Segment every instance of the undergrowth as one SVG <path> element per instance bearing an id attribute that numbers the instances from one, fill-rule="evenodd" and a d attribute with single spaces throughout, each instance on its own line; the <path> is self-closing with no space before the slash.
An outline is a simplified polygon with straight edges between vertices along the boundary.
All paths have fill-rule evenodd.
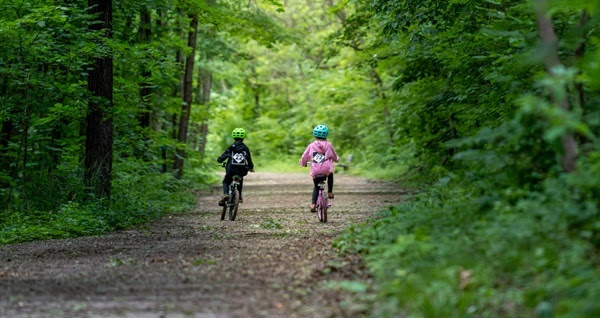
<path id="1" fill-rule="evenodd" d="M 167 213 L 175 213 L 192 209 L 195 204 L 195 191 L 215 181 L 206 169 L 190 169 L 186 178 L 179 180 L 169 173 L 160 173 L 152 167 L 148 167 L 132 161 L 123 161 L 115 165 L 115 170 L 111 200 L 85 200 L 82 188 L 69 195 L 72 200 L 44 208 L 43 202 L 48 202 L 43 193 L 39 193 L 30 200 L 37 199 L 41 204 L 30 204 L 29 208 L 16 209 L 15 206 L 23 207 L 23 203 L 15 204 L 0 213 L 0 244 L 5 244 L 48 239 L 59 239 L 83 236 L 97 235 L 112 231 L 126 229 L 149 222 Z"/>
<path id="2" fill-rule="evenodd" d="M 377 297 L 371 312 L 374 317 L 553 317 L 600 317 L 600 256 L 600 223 L 597 197 L 598 185 L 592 172 L 599 167 L 586 166 L 585 173 L 546 179 L 535 192 L 508 188 L 488 191 L 489 182 L 482 184 L 444 180 L 427 191 L 416 195 L 407 202 L 383 212 L 376 218 L 352 227 L 333 244 L 341 253 L 359 253 L 363 255 L 374 278 Z"/>

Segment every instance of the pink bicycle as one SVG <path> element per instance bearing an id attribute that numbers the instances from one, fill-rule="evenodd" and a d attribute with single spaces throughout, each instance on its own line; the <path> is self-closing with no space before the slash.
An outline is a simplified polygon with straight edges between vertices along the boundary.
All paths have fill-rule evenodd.
<path id="1" fill-rule="evenodd" d="M 328 201 L 328 197 L 326 192 L 324 191 L 326 184 L 327 175 L 315 175 L 315 179 L 318 183 L 319 192 L 318 193 L 316 209 L 317 207 L 317 215 L 320 222 L 327 222 L 327 210 L 331 205 Z"/>

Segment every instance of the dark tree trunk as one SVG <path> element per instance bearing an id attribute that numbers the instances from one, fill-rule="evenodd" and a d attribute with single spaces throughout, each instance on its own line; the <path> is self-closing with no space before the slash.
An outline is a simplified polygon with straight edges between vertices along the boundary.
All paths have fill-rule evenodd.
<path id="1" fill-rule="evenodd" d="M 3 155 L 8 151 L 8 147 L 10 140 L 12 136 L 13 126 L 13 117 L 14 111 L 11 107 L 8 112 L 9 116 L 2 119 L 2 128 L 0 131 L 0 154 Z M 2 88 L 0 91 L 0 96 L 4 98 L 6 96 L 8 87 L 7 79 L 6 76 L 2 82 Z M 3 159 L 0 159 L 0 164 L 4 164 Z M 4 158 L 4 156 L 0 157 L 0 158 Z"/>
<path id="2" fill-rule="evenodd" d="M 179 71 L 180 69 L 179 78 L 179 83 L 178 87 L 179 95 L 183 100 L 184 98 L 184 72 L 180 72 L 184 69 L 185 55 L 183 49 L 181 49 L 177 51 L 177 55 L 176 59 L 179 66 L 180 65 Z M 186 36 L 182 26 L 180 24 L 179 30 L 182 42 L 184 42 L 186 38 Z M 178 8 L 178 12 L 181 20 L 183 20 L 183 15 L 182 11 Z M 188 41 L 188 46 L 189 44 L 189 39 Z"/>
<path id="3" fill-rule="evenodd" d="M 141 74 L 143 80 L 140 84 L 140 94 L 141 108 L 138 117 L 141 128 L 148 128 L 150 125 L 151 115 L 150 98 L 152 91 L 147 80 L 151 77 L 151 73 L 144 64 Z M 150 13 L 147 9 L 143 9 L 140 13 L 140 25 L 139 34 L 140 42 L 145 43 L 149 43 L 151 36 L 151 17 Z"/>
<path id="4" fill-rule="evenodd" d="M 165 11 L 161 9 L 157 9 L 158 18 L 156 22 L 157 30 L 156 34 L 160 35 L 163 33 L 163 29 L 166 25 L 165 15 Z"/>
<path id="5" fill-rule="evenodd" d="M 172 117 L 172 137 L 175 141 L 177 138 L 177 134 L 178 120 L 178 116 L 177 114 L 173 114 Z"/>
<path id="6" fill-rule="evenodd" d="M 193 90 L 192 84 L 193 76 L 196 45 L 198 24 L 198 20 L 196 16 L 192 16 L 190 24 L 190 31 L 188 37 L 188 45 L 191 50 L 190 54 L 187 57 L 184 77 L 183 94 L 184 95 L 179 123 L 178 142 L 181 144 L 185 145 L 187 141 L 190 114 L 191 110 Z M 181 178 L 183 174 L 183 168 L 185 153 L 185 149 L 181 147 L 178 147 L 175 158 L 174 168 L 176 177 Z"/>
<path id="7" fill-rule="evenodd" d="M 202 85 L 202 100 L 201 102 L 204 106 L 204 114 L 202 122 L 200 128 L 200 137 L 199 150 L 201 159 L 203 160 L 205 154 L 206 146 L 208 131 L 208 115 L 210 108 L 209 104 L 212 84 L 212 72 L 206 71 L 203 76 Z"/>
<path id="8" fill-rule="evenodd" d="M 51 148 L 50 152 L 50 156 L 52 160 L 51 166 L 48 171 L 51 172 L 56 167 L 57 167 L 60 161 L 60 156 L 61 150 L 57 148 L 59 147 L 58 142 L 62 136 L 62 126 L 63 122 L 59 121 L 52 129 L 51 134 L 50 148 Z"/>
<path id="9" fill-rule="evenodd" d="M 31 111 L 29 103 L 29 99 L 26 92 L 25 103 L 27 104 L 25 105 L 24 118 L 22 138 L 23 150 L 23 160 L 22 164 L 23 168 L 22 173 L 22 198 L 24 202 L 26 208 L 27 208 L 28 200 L 27 186 L 28 180 L 27 166 L 28 158 L 29 139 L 28 133 L 30 125 L 30 121 Z"/>
<path id="10" fill-rule="evenodd" d="M 5 118 L 2 122 L 2 128 L 0 131 L 0 154 L 4 154 L 7 152 L 8 148 L 9 142 L 12 136 L 13 127 L 13 123 L 11 118 Z"/>
<path id="11" fill-rule="evenodd" d="M 537 10 L 537 26 L 542 43 L 546 52 L 544 62 L 548 73 L 552 76 L 557 76 L 554 72 L 555 67 L 562 66 L 558 52 L 558 39 L 554 30 L 554 26 L 551 19 L 547 14 L 548 0 L 536 0 Z M 572 132 L 568 132 L 561 140 L 564 151 L 562 161 L 562 167 L 565 172 L 572 172 L 576 170 L 577 144 Z M 567 95 L 560 97 L 553 91 L 553 98 L 555 103 L 565 111 L 570 111 L 569 99 Z"/>
<path id="12" fill-rule="evenodd" d="M 585 52 L 585 47 L 586 42 L 585 29 L 589 20 L 589 16 L 587 10 L 584 10 L 581 15 L 579 27 L 581 32 L 580 35 L 581 37 L 579 46 L 575 49 L 575 55 L 577 62 L 581 61 L 583 59 Z M 585 95 L 584 90 L 583 83 L 579 81 L 575 83 L 578 94 L 578 100 L 580 107 L 585 108 Z"/>
<path id="13" fill-rule="evenodd" d="M 93 96 L 88 103 L 88 112 L 86 120 L 85 175 L 85 184 L 97 198 L 106 198 L 110 199 L 113 149 L 113 125 L 111 112 L 113 103 L 113 61 L 111 56 L 96 58 L 88 77 L 88 88 Z M 92 14 L 99 14 L 98 23 L 89 27 L 94 30 L 104 29 L 106 38 L 112 38 L 112 0 L 88 0 L 88 5 Z"/>

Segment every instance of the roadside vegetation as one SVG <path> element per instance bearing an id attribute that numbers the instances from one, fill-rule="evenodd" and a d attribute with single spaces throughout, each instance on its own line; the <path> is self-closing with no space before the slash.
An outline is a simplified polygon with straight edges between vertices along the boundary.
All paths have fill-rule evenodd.
<path id="1" fill-rule="evenodd" d="M 598 139 L 600 116 L 598 82 L 598 2 L 546 1 L 374 1 L 352 1 L 347 26 L 336 35 L 339 42 L 358 47 L 373 69 L 389 84 L 386 91 L 398 149 L 408 149 L 408 160 L 395 161 L 396 166 L 385 165 L 383 170 L 404 167 L 405 178 L 422 191 L 405 203 L 381 213 L 371 221 L 351 228 L 333 244 L 343 253 L 360 253 L 374 277 L 370 290 L 375 296 L 368 315 L 379 317 L 592 317 L 600 316 L 600 273 L 598 252 L 600 245 L 600 153 Z"/>

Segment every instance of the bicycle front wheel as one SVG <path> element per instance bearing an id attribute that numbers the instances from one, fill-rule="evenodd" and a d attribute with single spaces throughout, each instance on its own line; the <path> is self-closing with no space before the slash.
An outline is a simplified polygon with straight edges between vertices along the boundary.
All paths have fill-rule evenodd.
<path id="1" fill-rule="evenodd" d="M 236 186 L 232 192 L 232 195 L 230 199 L 229 214 L 229 219 L 230 221 L 234 221 L 236 217 L 238 211 L 239 203 L 239 191 Z"/>
<path id="2" fill-rule="evenodd" d="M 328 201 L 327 194 L 323 191 L 321 191 L 320 194 L 318 210 L 318 217 L 320 222 L 327 222 L 327 217 Z"/>

